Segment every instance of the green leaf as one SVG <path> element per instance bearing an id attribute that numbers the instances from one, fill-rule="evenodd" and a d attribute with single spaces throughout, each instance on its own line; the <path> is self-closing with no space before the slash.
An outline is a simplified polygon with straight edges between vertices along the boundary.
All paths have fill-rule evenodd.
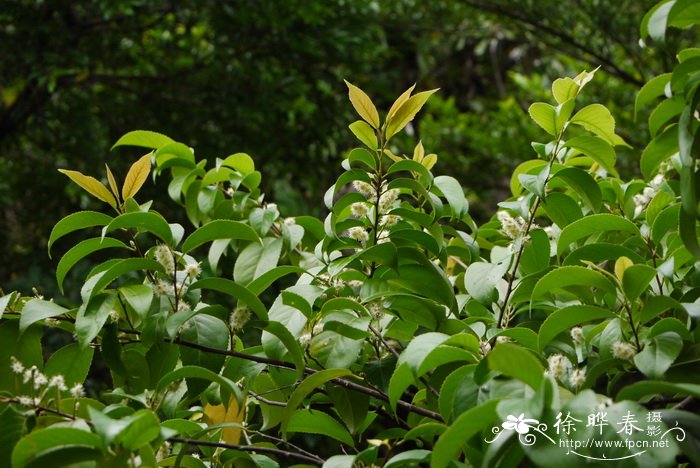
<path id="1" fill-rule="evenodd" d="M 535 390 L 539 389 L 544 376 L 544 368 L 537 357 L 530 351 L 514 344 L 508 343 L 498 343 L 487 356 L 489 369 L 498 371 L 507 376 L 520 380 Z"/>
<path id="2" fill-rule="evenodd" d="M 193 283 L 188 290 L 207 289 L 221 292 L 236 298 L 240 304 L 244 304 L 250 308 L 257 316 L 260 320 L 268 320 L 268 316 L 267 311 L 264 305 L 257 296 L 245 287 L 230 280 L 219 278 L 205 278 Z"/>
<path id="3" fill-rule="evenodd" d="M 52 302 L 39 299 L 33 299 L 26 303 L 21 313 L 19 324 L 19 329 L 20 333 L 24 332 L 29 326 L 44 319 L 66 314 L 69 310 Z"/>
<path id="4" fill-rule="evenodd" d="M 671 395 L 682 395 L 693 396 L 700 399 L 700 385 L 684 383 L 674 383 L 663 381 L 650 381 L 648 380 L 634 383 L 622 389 L 615 397 L 616 401 L 627 400 L 640 400 L 646 396 L 662 394 Z"/>
<path id="5" fill-rule="evenodd" d="M 595 263 L 599 263 L 605 260 L 614 260 L 622 256 L 626 256 L 636 262 L 641 262 L 644 260 L 635 252 L 625 246 L 606 243 L 593 243 L 582 246 L 570 253 L 564 260 L 563 265 L 584 265 L 583 260 Z"/>
<path id="6" fill-rule="evenodd" d="M 395 455 L 384 464 L 384 468 L 397 468 L 405 466 L 411 467 L 420 466 L 421 461 L 426 463 L 431 454 L 431 450 L 419 449 L 413 449 Z"/>
<path id="7" fill-rule="evenodd" d="M 103 230 L 103 237 L 107 234 L 117 229 L 136 229 L 146 231 L 155 235 L 168 245 L 172 246 L 173 240 L 172 232 L 168 223 L 161 215 L 154 212 L 134 212 L 123 214 L 113 219 Z"/>
<path id="8" fill-rule="evenodd" d="M 254 295 L 259 295 L 269 287 L 273 283 L 277 280 L 285 276 L 295 273 L 300 274 L 305 272 L 306 270 L 296 266 L 290 265 L 283 265 L 274 268 L 262 274 L 246 286 Z"/>
<path id="9" fill-rule="evenodd" d="M 565 289 L 571 286 L 576 286 L 595 287 L 614 294 L 616 290 L 616 285 L 608 277 L 597 271 L 578 266 L 562 266 L 551 271 L 538 280 L 532 292 L 531 299 L 533 302 L 540 298 L 549 294 L 555 294 L 557 289 Z"/>
<path id="10" fill-rule="evenodd" d="M 6 310 L 8 305 L 12 302 L 15 295 L 16 295 L 16 291 L 11 293 L 0 297 L 0 318 L 2 318 L 2 316 Z"/>
<path id="11" fill-rule="evenodd" d="M 670 81 L 672 74 L 670 73 L 664 73 L 666 74 L 659 75 L 653 78 L 643 85 L 636 96 L 634 114 L 637 117 L 641 108 L 650 103 L 660 96 L 664 96 L 666 86 Z"/>
<path id="12" fill-rule="evenodd" d="M 368 123 L 374 128 L 378 129 L 380 125 L 379 116 L 375 107 L 368 95 L 358 87 L 350 83 L 346 80 L 344 80 L 349 90 L 349 98 L 356 112 Z"/>
<path id="13" fill-rule="evenodd" d="M 612 312 L 598 307 L 587 305 L 574 305 L 562 308 L 549 315 L 542 324 L 539 331 L 539 350 L 543 351 L 546 346 L 558 335 L 574 326 L 591 321 L 607 318 L 614 318 L 615 316 Z"/>
<path id="14" fill-rule="evenodd" d="M 435 93 L 438 89 L 435 89 L 427 91 L 421 92 L 414 95 L 409 98 L 398 108 L 393 116 L 392 115 L 387 123 L 385 132 L 387 141 L 405 127 L 415 116 L 420 110 L 431 95 Z"/>
<path id="15" fill-rule="evenodd" d="M 11 355 L 22 362 L 26 369 L 35 364 L 41 370 L 44 362 L 41 341 L 43 333 L 41 327 L 31 327 L 22 334 L 19 333 L 19 324 L 17 320 L 6 320 L 0 323 L 0 356 L 0 390 L 4 392 L 8 391 L 13 394 L 17 392 L 16 383 L 16 379 L 17 375 L 12 372 L 11 367 Z"/>
<path id="16" fill-rule="evenodd" d="M 83 347 L 76 343 L 72 343 L 61 348 L 52 354 L 46 364 L 44 371 L 47 376 L 62 375 L 65 380 L 66 386 L 71 387 L 76 384 L 84 382 L 87 377 L 93 359 L 94 349 L 90 347 Z"/>
<path id="17" fill-rule="evenodd" d="M 74 231 L 90 227 L 107 225 L 113 218 L 105 214 L 93 211 L 82 211 L 72 214 L 62 219 L 55 225 L 50 234 L 48 244 L 49 256 L 51 247 L 56 240 Z"/>
<path id="18" fill-rule="evenodd" d="M 556 172 L 553 176 L 551 180 L 561 179 L 578 194 L 587 205 L 594 211 L 598 211 L 602 204 L 602 193 L 600 188 L 591 175 L 581 169 L 573 167 L 568 167 Z"/>
<path id="19" fill-rule="evenodd" d="M 476 262 L 469 265 L 464 276 L 466 290 L 471 296 L 479 302 L 485 305 L 489 305 L 498 299 L 497 283 L 501 280 L 508 268 L 508 263 L 494 264 L 482 262 Z"/>
<path id="20" fill-rule="evenodd" d="M 461 414 L 443 434 L 441 435 L 433 448 L 430 467 L 433 468 L 445 468 L 449 466 L 451 461 L 455 458 L 467 442 L 475 435 L 498 419 L 496 407 L 500 400 L 492 399 L 484 403 Z"/>
<path id="21" fill-rule="evenodd" d="M 571 120 L 571 123 L 579 125 L 583 127 L 587 130 L 594 133 L 611 145 L 617 145 L 617 140 L 615 134 L 615 122 L 609 110 L 604 106 L 600 104 L 590 104 L 577 112 Z"/>
<path id="22" fill-rule="evenodd" d="M 283 240 L 278 238 L 265 238 L 262 243 L 252 243 L 246 246 L 239 254 L 234 265 L 233 277 L 236 282 L 246 285 L 277 266 L 281 253 L 283 244 Z"/>
<path id="23" fill-rule="evenodd" d="M 678 145 L 678 126 L 675 124 L 670 126 L 662 133 L 654 138 L 643 151 L 641 156 L 640 167 L 643 174 L 646 180 L 651 180 L 655 175 L 661 163 L 667 160 L 679 150 Z"/>
<path id="24" fill-rule="evenodd" d="M 683 340 L 676 332 L 666 332 L 653 337 L 650 343 L 646 344 L 643 350 L 634 356 L 634 362 L 638 369 L 646 376 L 651 379 L 657 379 L 662 378 L 664 374 L 673 363 L 679 355 L 683 347 Z"/>
<path id="25" fill-rule="evenodd" d="M 116 295 L 108 294 L 97 296 L 87 303 L 85 303 L 79 308 L 76 316 L 75 331 L 82 348 L 87 347 L 90 343 L 98 334 L 104 325 L 111 312 L 118 308 L 118 299 Z"/>
<path id="26" fill-rule="evenodd" d="M 229 395 L 235 395 L 239 403 L 244 399 L 237 385 L 229 379 L 204 368 L 196 366 L 183 366 L 169 373 L 161 379 L 156 386 L 155 391 L 159 391 L 163 389 L 173 382 L 177 381 L 184 378 L 189 379 L 200 379 L 205 380 L 219 384 L 222 390 L 226 390 Z M 221 399 L 227 401 L 223 394 Z"/>
<path id="27" fill-rule="evenodd" d="M 321 387 L 325 383 L 334 379 L 352 375 L 351 371 L 347 369 L 325 369 L 314 373 L 307 377 L 294 391 L 290 396 L 286 408 L 282 423 L 282 432 L 286 434 L 286 428 L 290 418 L 299 405 L 301 405 L 305 398 L 316 389 Z"/>
<path id="28" fill-rule="evenodd" d="M 195 248 L 207 242 L 219 239 L 244 240 L 255 242 L 261 241 L 258 235 L 249 225 L 241 222 L 228 220 L 214 220 L 200 227 L 187 238 L 182 245 L 183 254 L 191 251 Z"/>
<path id="29" fill-rule="evenodd" d="M 127 418 L 127 424 L 119 433 L 114 442 L 131 451 L 136 451 L 158 437 L 160 433 L 160 421 L 151 410 L 142 409 Z"/>
<path id="30" fill-rule="evenodd" d="M 113 145 L 111 149 L 121 146 L 135 146 L 153 149 L 157 149 L 171 143 L 175 143 L 175 141 L 164 135 L 156 132 L 143 130 L 135 130 L 137 131 L 132 131 L 124 135 Z"/>
<path id="31" fill-rule="evenodd" d="M 536 102 L 529 107 L 528 112 L 531 118 L 543 129 L 552 136 L 556 136 L 558 134 L 556 109 L 552 106 L 546 103 Z"/>
<path id="32" fill-rule="evenodd" d="M 116 239 L 107 237 L 103 238 L 98 237 L 85 240 L 77 244 L 64 254 L 57 265 L 56 274 L 57 283 L 62 294 L 63 292 L 63 282 L 67 274 L 72 268 L 76 264 L 86 256 L 97 251 L 109 248 L 129 248 L 126 244 Z"/>
<path id="33" fill-rule="evenodd" d="M 589 157 L 595 161 L 609 173 L 613 175 L 618 174 L 615 168 L 616 158 L 615 151 L 612 144 L 601 138 L 595 136 L 585 135 L 581 135 L 566 141 L 564 146 L 575 149 Z"/>
<path id="34" fill-rule="evenodd" d="M 451 208 L 453 218 L 458 220 L 468 213 L 469 209 L 469 204 L 465 196 L 462 188 L 458 181 L 454 178 L 449 176 L 438 176 L 433 179 L 434 187 L 438 189 L 440 193 L 438 193 L 446 198 Z"/>
<path id="35" fill-rule="evenodd" d="M 623 290 L 630 301 L 635 301 L 648 287 L 651 280 L 655 277 L 657 273 L 655 269 L 647 265 L 637 264 L 638 265 L 633 265 L 625 269 L 622 281 Z"/>
<path id="36" fill-rule="evenodd" d="M 129 258 L 118 261 L 103 272 L 91 278 L 94 282 L 87 281 L 80 292 L 84 302 L 88 301 L 115 280 L 125 274 L 136 271 L 143 271 L 147 270 L 154 271 L 163 271 L 162 265 L 155 260 L 144 258 Z"/>
<path id="37" fill-rule="evenodd" d="M 101 441 L 98 436 L 87 431 L 75 428 L 54 426 L 33 431 L 19 441 L 12 452 L 12 468 L 51 466 L 64 466 L 85 461 L 96 460 L 101 454 Z"/>
<path id="38" fill-rule="evenodd" d="M 208 348 L 227 351 L 230 333 L 226 324 L 218 318 L 207 314 L 199 314 L 187 321 L 181 334 L 182 340 Z M 183 365 L 188 366 L 196 366 L 204 368 L 216 373 L 220 371 L 224 363 L 226 356 L 222 354 L 212 353 L 206 351 L 185 346 L 181 346 L 180 352 Z M 192 382 L 188 381 L 188 394 L 193 397 L 200 394 L 208 385 L 201 382 Z"/>
<path id="39" fill-rule="evenodd" d="M 129 285 L 119 288 L 119 292 L 127 303 L 138 315 L 142 320 L 146 318 L 152 304 L 154 295 L 153 288 L 148 285 L 142 284 L 138 284 L 136 285 Z"/>
<path id="40" fill-rule="evenodd" d="M 23 413 L 18 410 L 12 405 L 3 405 L 0 409 L 0 427 L 2 427 L 2 431 L 0 431 L 0 458 L 0 466 L 11 466 L 11 450 L 26 430 L 26 425 L 27 419 Z"/>
<path id="41" fill-rule="evenodd" d="M 594 234 L 610 231 L 618 231 L 629 232 L 639 236 L 639 229 L 634 223 L 620 216 L 605 213 L 603 214 L 596 214 L 587 216 L 570 224 L 563 229 L 558 241 L 557 254 L 560 255 L 568 249 L 569 245 L 579 240 Z"/>
<path id="42" fill-rule="evenodd" d="M 674 96 L 674 99 L 667 99 L 661 102 L 652 112 L 649 116 L 648 121 L 650 135 L 653 137 L 657 136 L 661 130 L 665 129 L 667 125 L 669 125 L 674 118 L 680 115 L 685 107 L 685 104 L 681 96 Z"/>
<path id="43" fill-rule="evenodd" d="M 294 412 L 287 425 L 287 432 L 296 432 L 325 435 L 348 445 L 354 448 L 354 441 L 348 430 L 341 425 L 338 421 L 327 414 L 320 411 L 308 409 L 301 409 Z"/>
<path id="44" fill-rule="evenodd" d="M 536 229 L 530 232 L 530 239 L 526 241 L 525 245 L 523 249 L 520 261 L 520 267 L 525 275 L 538 272 L 548 268 L 550 261 L 550 241 L 545 231 L 541 229 Z"/>
<path id="45" fill-rule="evenodd" d="M 363 164 L 373 171 L 376 171 L 377 164 L 376 157 L 364 148 L 355 148 L 348 154 L 347 158 L 347 162 L 351 164 L 359 162 Z"/>
<path id="46" fill-rule="evenodd" d="M 552 93 L 556 101 L 560 104 L 575 98 L 579 92 L 580 86 L 572 79 L 568 77 L 560 78 L 555 80 L 552 85 Z"/>
<path id="47" fill-rule="evenodd" d="M 542 202 L 543 208 L 552 221 L 560 227 L 563 228 L 580 219 L 583 218 L 583 213 L 579 205 L 572 197 L 560 192 L 549 192 Z"/>
<path id="48" fill-rule="evenodd" d="M 283 343 L 287 350 L 291 359 L 295 366 L 297 371 L 297 378 L 302 376 L 305 366 L 303 352 L 299 343 L 286 327 L 284 327 L 281 323 L 273 321 L 267 321 L 262 327 L 266 332 L 275 336 Z"/>
<path id="49" fill-rule="evenodd" d="M 362 120 L 359 120 L 349 125 L 349 128 L 356 137 L 364 144 L 369 148 L 374 151 L 378 148 L 377 138 L 375 131 L 372 127 Z"/>
<path id="50" fill-rule="evenodd" d="M 246 153 L 235 153 L 235 154 L 228 156 L 222 163 L 223 166 L 227 166 L 232 168 L 236 170 L 245 176 L 246 176 L 254 172 L 255 170 L 254 160 Z"/>

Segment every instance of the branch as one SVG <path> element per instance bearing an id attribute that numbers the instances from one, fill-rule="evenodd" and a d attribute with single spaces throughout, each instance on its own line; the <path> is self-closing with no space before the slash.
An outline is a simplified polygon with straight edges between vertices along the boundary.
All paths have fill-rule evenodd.
<path id="1" fill-rule="evenodd" d="M 325 461 L 319 457 L 313 456 L 313 457 L 302 454 L 274 448 L 246 445 L 238 445 L 219 442 L 172 437 L 167 440 L 172 443 L 180 443 L 189 445 L 213 447 L 217 447 L 248 452 L 264 453 L 288 459 L 292 458 L 304 461 L 321 467 Z"/>

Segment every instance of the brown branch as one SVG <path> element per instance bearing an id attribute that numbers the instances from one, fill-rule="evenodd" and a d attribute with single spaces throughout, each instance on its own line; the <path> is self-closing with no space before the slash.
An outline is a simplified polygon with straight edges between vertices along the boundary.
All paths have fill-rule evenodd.
<path id="1" fill-rule="evenodd" d="M 319 466 L 323 465 L 325 461 L 319 457 L 313 456 L 313 457 L 302 454 L 274 448 L 246 445 L 239 445 L 210 441 L 172 437 L 167 440 L 172 443 L 180 443 L 189 445 L 213 447 L 217 447 L 248 452 L 254 452 L 273 455 L 287 459 L 293 458 L 299 460 Z"/>

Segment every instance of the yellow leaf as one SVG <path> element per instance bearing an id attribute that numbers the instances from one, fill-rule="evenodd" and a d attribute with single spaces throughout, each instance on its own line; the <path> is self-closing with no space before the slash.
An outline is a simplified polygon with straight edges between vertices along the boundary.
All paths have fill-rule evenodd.
<path id="1" fill-rule="evenodd" d="M 424 148 L 422 144 L 422 141 L 419 141 L 414 150 L 413 156 L 413 160 L 419 162 L 420 162 L 424 159 L 425 153 Z"/>
<path id="2" fill-rule="evenodd" d="M 436 154 L 435 153 L 431 153 L 424 158 L 421 163 L 426 169 L 430 170 L 436 163 L 438 158 Z"/>
<path id="3" fill-rule="evenodd" d="M 151 165 L 150 159 L 152 154 L 148 154 L 143 156 L 132 165 L 127 174 L 122 189 L 122 197 L 124 201 L 134 196 L 142 186 L 150 173 Z"/>
<path id="4" fill-rule="evenodd" d="M 59 169 L 59 171 L 69 177 L 74 182 L 89 193 L 99 199 L 107 203 L 111 206 L 116 209 L 116 205 L 117 203 L 114 196 L 110 192 L 101 182 L 91 176 L 87 176 L 77 171 Z"/>
<path id="5" fill-rule="evenodd" d="M 119 193 L 118 186 L 116 182 L 116 180 L 112 172 L 107 165 L 108 164 L 105 164 L 107 176 L 109 184 L 109 186 L 115 198 L 118 202 L 119 197 Z"/>
<path id="6" fill-rule="evenodd" d="M 387 141 L 394 135 L 404 128 L 415 116 L 425 103 L 430 96 L 439 89 L 434 89 L 427 91 L 421 92 L 407 99 L 398 109 L 393 117 L 388 122 L 386 130 L 386 139 Z"/>
<path id="7" fill-rule="evenodd" d="M 389 120 L 395 115 L 397 110 L 410 98 L 410 96 L 416 85 L 414 84 L 401 95 L 396 100 L 392 105 L 387 115 L 387 120 Z"/>
<path id="8" fill-rule="evenodd" d="M 379 116 L 377 110 L 368 95 L 361 90 L 361 89 L 345 80 L 345 82 L 349 90 L 349 98 L 354 108 L 361 117 L 375 129 L 379 129 Z"/>
<path id="9" fill-rule="evenodd" d="M 614 267 L 615 275 L 620 282 L 622 281 L 624 274 L 626 269 L 633 265 L 633 261 L 627 257 L 622 256 L 617 259 Z"/>
<path id="10" fill-rule="evenodd" d="M 226 423 L 233 423 L 242 424 L 244 415 L 245 399 L 243 405 L 239 408 L 236 397 L 232 395 L 227 409 L 223 404 L 215 405 L 207 404 L 204 408 L 204 416 L 205 422 L 209 425 L 214 425 Z M 225 427 L 222 431 L 221 440 L 230 444 L 238 444 L 241 437 L 241 427 Z"/>

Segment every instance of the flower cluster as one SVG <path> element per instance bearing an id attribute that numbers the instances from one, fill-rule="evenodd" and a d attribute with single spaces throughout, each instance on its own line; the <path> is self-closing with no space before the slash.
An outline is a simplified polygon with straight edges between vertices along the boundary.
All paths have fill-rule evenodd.
<path id="1" fill-rule="evenodd" d="M 48 377 L 38 369 L 36 365 L 27 368 L 17 359 L 13 355 L 10 358 L 10 366 L 11 370 L 14 374 L 21 375 L 23 384 L 31 384 L 34 391 L 36 391 L 38 396 L 19 396 L 16 401 L 25 406 L 38 406 L 41 402 L 48 391 L 53 388 L 61 392 L 69 392 L 74 398 L 78 398 L 82 396 L 84 392 L 83 384 L 77 383 L 69 389 L 66 384 L 64 376 L 60 374 Z"/>
<path id="2" fill-rule="evenodd" d="M 634 217 L 638 216 L 648 205 L 654 197 L 661 189 L 666 180 L 665 172 L 662 170 L 649 182 L 648 186 L 643 189 L 641 193 L 634 196 L 633 201 L 635 206 Z"/>
<path id="3" fill-rule="evenodd" d="M 348 236 L 353 239 L 359 242 L 363 246 L 365 246 L 369 238 L 368 232 L 363 227 L 359 226 L 355 226 L 348 229 Z"/>
<path id="4" fill-rule="evenodd" d="M 163 244 L 159 244 L 155 249 L 154 255 L 156 260 L 162 265 L 166 274 L 171 275 L 175 272 L 175 262 L 173 253 L 167 245 Z"/>
<path id="5" fill-rule="evenodd" d="M 613 357 L 617 359 L 626 360 L 630 360 L 636 355 L 637 351 L 633 344 L 626 342 L 619 341 L 612 344 L 612 349 Z"/>
<path id="6" fill-rule="evenodd" d="M 585 340 L 583 329 L 580 327 L 575 327 L 571 329 L 570 334 L 574 343 L 579 344 L 583 344 Z"/>
<path id="7" fill-rule="evenodd" d="M 501 231 L 508 237 L 514 240 L 523 236 L 526 230 L 527 224 L 523 218 L 519 216 L 515 218 L 506 211 L 497 211 L 497 218 L 501 224 Z"/>
<path id="8" fill-rule="evenodd" d="M 230 317 L 229 322 L 232 331 L 235 332 L 240 331 L 243 327 L 249 320 L 251 316 L 251 311 L 246 307 L 239 307 L 241 306 L 235 308 Z"/>

